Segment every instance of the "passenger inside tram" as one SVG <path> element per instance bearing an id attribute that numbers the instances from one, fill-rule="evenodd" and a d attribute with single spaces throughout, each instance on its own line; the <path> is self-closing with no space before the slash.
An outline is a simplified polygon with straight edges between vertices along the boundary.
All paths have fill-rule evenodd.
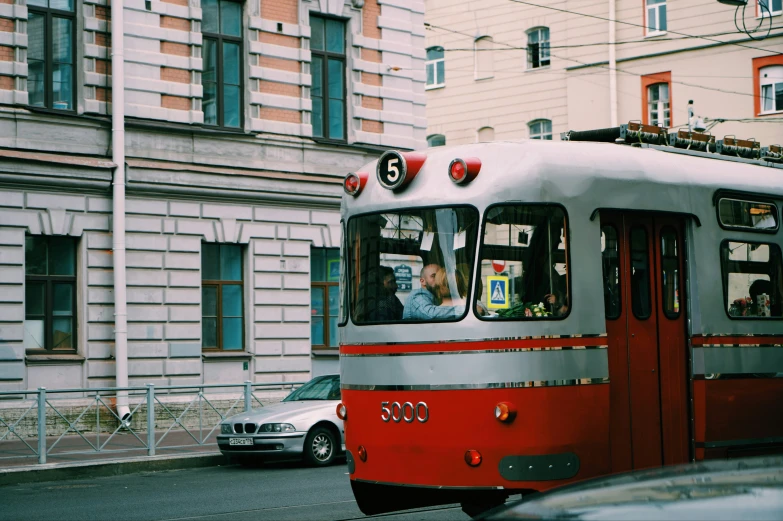
<path id="1" fill-rule="evenodd" d="M 458 295 L 452 294 L 446 270 L 439 267 L 436 273 L 435 278 L 436 297 L 440 301 L 439 305 L 446 306 L 465 305 L 467 293 L 467 282 L 465 277 L 461 271 L 457 269 L 454 274 Z"/>
<path id="2" fill-rule="evenodd" d="M 420 288 L 412 292 L 406 301 L 403 313 L 403 320 L 424 320 L 453 318 L 462 314 L 465 308 L 464 298 L 460 303 L 459 296 L 453 304 L 454 298 L 446 284 L 447 278 L 445 269 L 438 264 L 432 263 L 425 266 L 420 272 Z M 442 273 L 441 281 L 443 285 L 439 285 L 439 273 Z M 448 299 L 445 304 L 443 298 Z"/>

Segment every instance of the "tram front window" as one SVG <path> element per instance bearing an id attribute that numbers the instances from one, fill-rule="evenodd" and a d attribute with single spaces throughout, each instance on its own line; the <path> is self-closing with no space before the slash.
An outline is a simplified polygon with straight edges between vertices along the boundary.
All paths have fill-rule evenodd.
<path id="1" fill-rule="evenodd" d="M 445 208 L 417 209 L 378 213 L 354 217 L 349 220 L 346 258 L 349 268 L 349 302 L 351 319 L 357 324 L 408 322 L 455 321 L 464 317 L 467 307 L 479 216 L 475 208 L 465 205 Z"/>
<path id="2" fill-rule="evenodd" d="M 475 308 L 480 318 L 519 320 L 529 319 L 536 320 L 563 317 L 568 314 L 570 306 L 567 244 L 567 219 L 563 207 L 555 205 L 533 205 L 506 204 L 490 207 L 486 213 L 480 257 L 480 271 L 477 279 L 476 298 L 482 305 Z"/>

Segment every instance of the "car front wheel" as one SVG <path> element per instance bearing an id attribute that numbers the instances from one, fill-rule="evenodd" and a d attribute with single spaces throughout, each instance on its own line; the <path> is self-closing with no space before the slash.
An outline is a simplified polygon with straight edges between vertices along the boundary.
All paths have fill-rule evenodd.
<path id="1" fill-rule="evenodd" d="M 331 464 L 335 457 L 336 451 L 336 443 L 334 433 L 324 427 L 316 427 L 308 433 L 304 446 L 304 456 L 306 461 L 313 466 L 325 466 Z"/>

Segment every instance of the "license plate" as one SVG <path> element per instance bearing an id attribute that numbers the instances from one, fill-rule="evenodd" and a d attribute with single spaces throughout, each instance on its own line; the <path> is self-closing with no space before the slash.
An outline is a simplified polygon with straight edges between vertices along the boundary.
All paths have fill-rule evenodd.
<path id="1" fill-rule="evenodd" d="M 232 446 L 252 446 L 254 441 L 250 438 L 230 438 L 229 441 L 229 445 Z"/>

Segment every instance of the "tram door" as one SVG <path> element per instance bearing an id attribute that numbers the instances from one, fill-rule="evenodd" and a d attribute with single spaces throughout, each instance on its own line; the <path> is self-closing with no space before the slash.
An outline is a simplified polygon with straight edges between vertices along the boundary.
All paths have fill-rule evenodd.
<path id="1" fill-rule="evenodd" d="M 601 212 L 601 232 L 605 309 L 609 356 L 610 398 L 610 435 L 612 468 L 613 472 L 687 462 L 689 448 L 687 362 L 683 244 L 685 218 L 668 215 Z"/>

